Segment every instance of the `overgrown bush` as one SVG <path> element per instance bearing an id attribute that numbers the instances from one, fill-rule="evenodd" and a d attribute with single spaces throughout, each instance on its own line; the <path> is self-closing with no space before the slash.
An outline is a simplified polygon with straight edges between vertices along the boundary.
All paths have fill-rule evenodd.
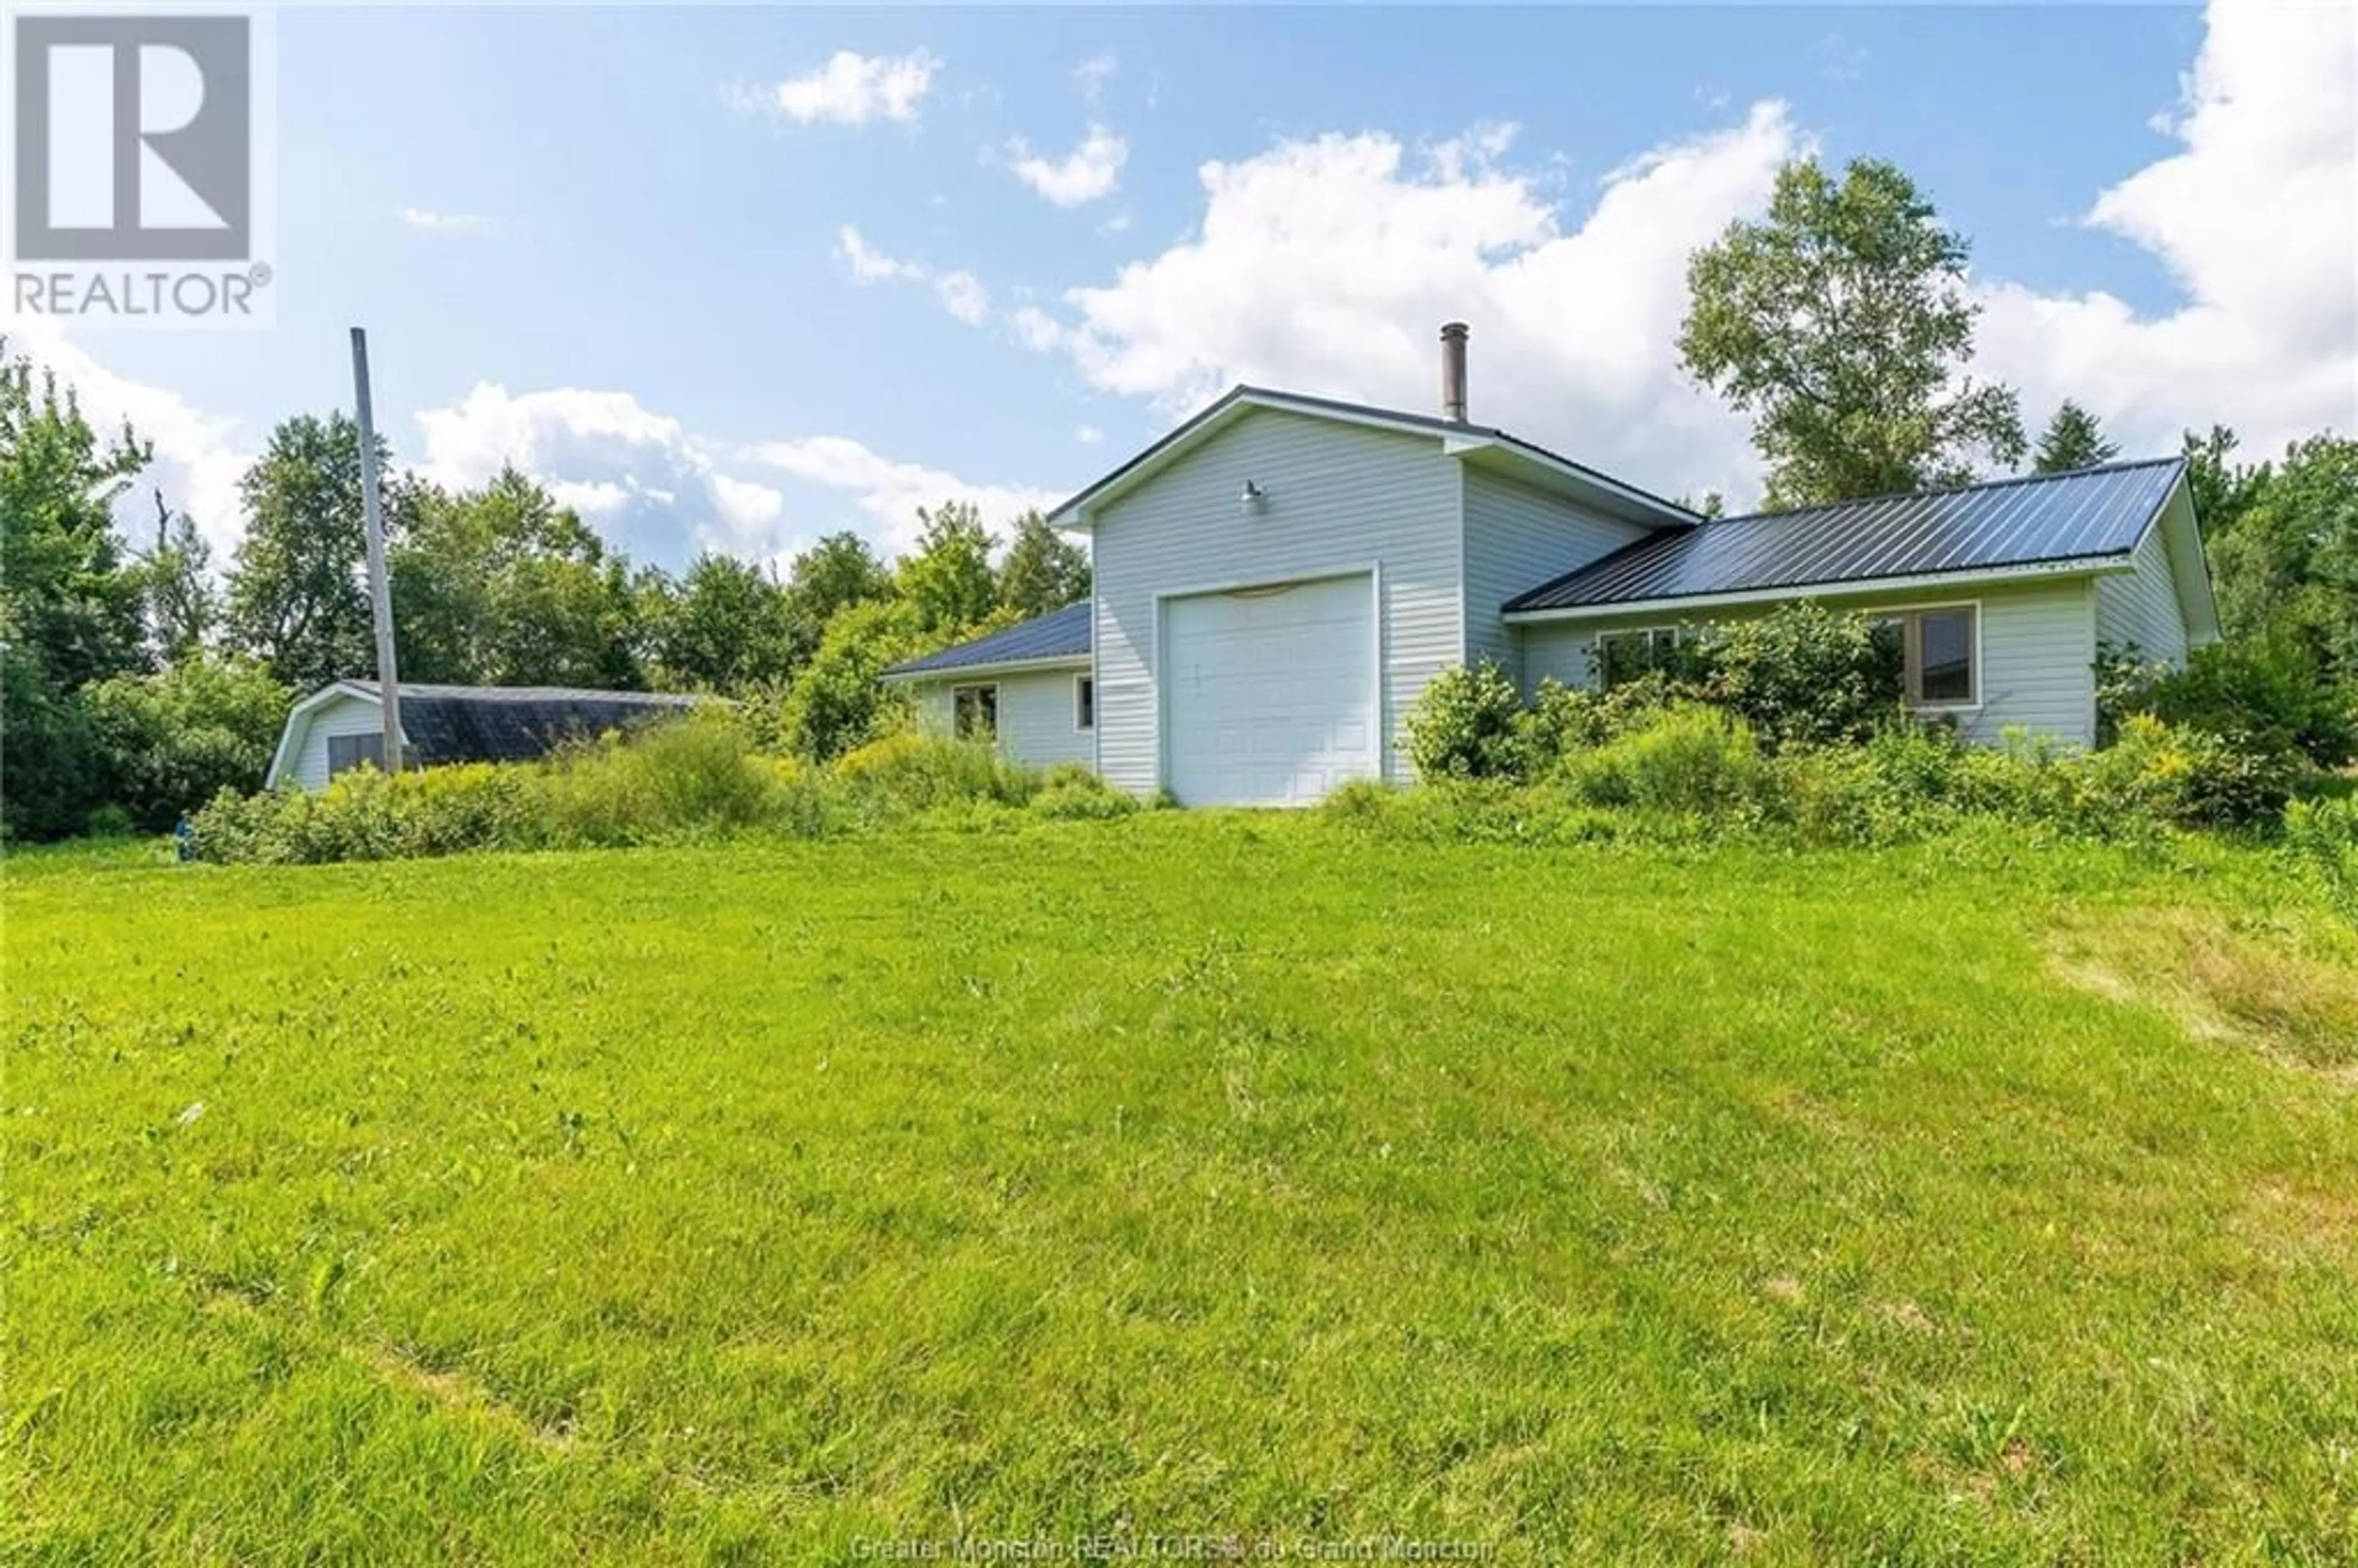
<path id="1" fill-rule="evenodd" d="M 1027 804 L 1040 786 L 1039 774 L 1009 758 L 989 741 L 962 741 L 905 730 L 869 743 L 843 756 L 834 767 L 834 776 L 853 798 L 885 814 L 914 813 L 956 804 L 984 802 L 1016 807 Z"/>
<path id="2" fill-rule="evenodd" d="M 1589 806 L 1630 808 L 1675 815 L 1758 814 L 1771 784 L 1754 735 L 1743 720 L 1707 706 L 1690 703 L 1668 708 L 1652 720 L 1590 751 L 1573 752 L 1562 766 L 1562 778 L 1574 799 Z"/>
<path id="3" fill-rule="evenodd" d="M 90 687 L 82 696 L 105 776 L 101 789 L 145 828 L 155 832 L 170 827 L 178 816 L 227 788 L 251 790 L 262 784 L 291 702 L 291 694 L 256 662 L 197 654 L 157 675 L 117 676 Z"/>
<path id="4" fill-rule="evenodd" d="M 699 708 L 685 717 L 559 751 L 540 774 L 550 838 L 558 843 L 630 844 L 753 826 L 775 817 L 784 782 L 776 768 L 753 754 L 737 718 L 723 708 Z"/>
<path id="5" fill-rule="evenodd" d="M 1038 791 L 1032 798 L 1031 808 L 1035 814 L 1055 819 L 1104 819 L 1133 814 L 1142 808 L 1137 797 L 1110 785 L 1090 769 L 1077 762 L 1064 762 L 1050 768 L 1040 779 Z"/>
<path id="6" fill-rule="evenodd" d="M 1896 641 L 1860 613 L 1832 611 L 1812 600 L 1781 607 L 1767 616 L 1713 626 L 1704 636 L 1695 660 L 1704 697 L 1742 718 L 1767 749 L 1863 741 L 1898 711 L 1900 657 Z"/>
<path id="7" fill-rule="evenodd" d="M 2352 713 L 2349 695 L 2329 681 L 2310 654 L 2288 638 L 2209 645 L 2193 651 L 2180 669 L 2144 661 L 2136 649 L 2107 645 L 2098 659 L 2099 712 L 2110 730 L 2127 714 L 2146 713 L 2176 727 L 2199 730 L 2228 741 L 2245 752 L 2283 756 L 2297 753 L 2320 768 L 2339 768 L 2358 754 L 2358 716 Z"/>
<path id="8" fill-rule="evenodd" d="M 1486 659 L 1472 666 L 1452 666 L 1434 676 L 1409 709 L 1405 720 L 1411 759 L 1420 778 L 1431 780 L 1519 777 L 1524 767 L 1518 726 L 1522 703 L 1514 684 L 1496 663 Z"/>
<path id="9" fill-rule="evenodd" d="M 1654 722 L 1670 708 L 1695 699 L 1696 689 L 1662 672 L 1651 672 L 1604 688 L 1567 688 L 1551 678 L 1543 680 L 1530 708 L 1516 718 L 1516 732 L 1521 775 L 1535 782 L 1552 774 L 1566 757 L 1605 744 Z"/>

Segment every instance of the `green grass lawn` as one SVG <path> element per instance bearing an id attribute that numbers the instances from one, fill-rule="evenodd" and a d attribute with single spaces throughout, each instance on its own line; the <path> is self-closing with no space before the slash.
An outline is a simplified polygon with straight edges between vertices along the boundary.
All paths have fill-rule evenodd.
<path id="1" fill-rule="evenodd" d="M 153 865 L 146 852 L 21 858 L 5 889 L 7 1281 L 0 1549 L 16 1561 L 855 1560 L 880 1541 L 1215 1535 L 1284 1542 L 1388 1536 L 1481 1541 L 1507 1561 L 2350 1562 L 2358 1551 L 2358 942 L 2245 850 L 2038 849 L 1985 839 L 1869 854 L 1400 845 L 1322 821 L 1152 814 L 1130 821 L 758 846 L 267 871 Z"/>

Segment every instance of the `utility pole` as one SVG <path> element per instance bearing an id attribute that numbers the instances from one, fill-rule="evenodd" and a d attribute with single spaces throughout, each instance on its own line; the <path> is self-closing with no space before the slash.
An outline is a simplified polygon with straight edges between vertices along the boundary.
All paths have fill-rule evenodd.
<path id="1" fill-rule="evenodd" d="M 363 505 L 383 733 L 383 768 L 388 775 L 399 773 L 402 764 L 398 685 L 389 577 L 385 548 L 365 332 L 357 325 L 351 329 Z"/>

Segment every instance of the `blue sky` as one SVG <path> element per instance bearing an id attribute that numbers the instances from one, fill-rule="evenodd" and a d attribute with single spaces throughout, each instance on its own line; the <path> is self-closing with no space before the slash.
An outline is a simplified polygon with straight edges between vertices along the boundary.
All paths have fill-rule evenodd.
<path id="1" fill-rule="evenodd" d="M 1741 426 L 1677 376 L 1672 348 L 1685 250 L 1763 201 L 1776 161 L 1805 150 L 1898 161 L 1970 237 L 1989 313 L 1979 371 L 2019 384 L 2034 421 L 2067 392 L 2096 406 L 2139 451 L 2217 417 L 2266 438 L 2353 419 L 2349 16 L 2182 8 L 1749 8 L 1527 10 L 287 10 L 277 18 L 280 250 L 276 327 L 243 333 L 76 330 L 58 351 L 95 389 L 155 425 L 165 471 L 225 545 L 236 531 L 225 480 L 281 416 L 349 401 L 343 327 L 371 328 L 382 423 L 406 462 L 465 483 L 504 457 L 541 473 L 639 557 L 675 566 L 706 545 L 766 557 L 845 525 L 893 546 L 914 500 L 955 486 L 998 512 L 1077 487 L 1236 378 L 1425 407 L 1437 321 L 1472 319 L 1475 412 L 1668 492 L 1758 484 Z"/>

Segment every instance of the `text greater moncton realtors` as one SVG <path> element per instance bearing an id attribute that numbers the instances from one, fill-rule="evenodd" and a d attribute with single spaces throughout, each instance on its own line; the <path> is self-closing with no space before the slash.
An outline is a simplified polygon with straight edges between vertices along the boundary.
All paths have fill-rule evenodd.
<path id="1" fill-rule="evenodd" d="M 254 291 L 268 286 L 272 276 L 265 263 L 218 272 L 87 273 L 77 271 L 38 273 L 17 270 L 14 275 L 13 304 L 19 314 L 60 317 L 105 317 L 121 319 L 253 314 Z"/>

